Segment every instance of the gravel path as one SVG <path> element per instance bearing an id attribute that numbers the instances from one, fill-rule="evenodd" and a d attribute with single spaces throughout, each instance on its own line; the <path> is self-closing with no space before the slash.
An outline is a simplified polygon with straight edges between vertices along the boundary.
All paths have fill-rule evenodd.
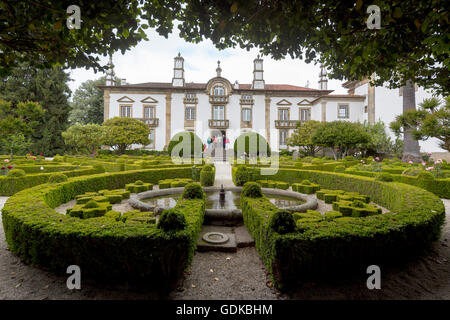
<path id="1" fill-rule="evenodd" d="M 167 297 L 160 296 L 157 292 L 139 290 L 125 286 L 102 286 L 82 280 L 82 290 L 68 290 L 66 286 L 66 277 L 56 276 L 40 269 L 26 265 L 8 251 L 4 236 L 3 227 L 0 223 L 0 300 L 7 299 L 160 299 L 168 298 L 173 299 L 450 299 L 450 200 L 443 200 L 446 207 L 446 221 L 441 238 L 434 246 L 430 254 L 406 265 L 382 270 L 381 290 L 368 290 L 365 285 L 365 280 L 346 280 L 333 284 L 308 283 L 290 295 L 280 295 L 270 288 L 270 282 L 260 257 L 254 248 L 242 248 L 236 253 L 220 253 L 216 252 L 196 253 L 190 270 L 186 275 L 178 290 L 174 291 Z M 0 196 L 0 209 L 6 198 Z"/>

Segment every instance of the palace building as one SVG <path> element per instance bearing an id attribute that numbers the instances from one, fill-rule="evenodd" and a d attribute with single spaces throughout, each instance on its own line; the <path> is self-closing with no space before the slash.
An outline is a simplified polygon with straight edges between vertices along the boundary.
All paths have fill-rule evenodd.
<path id="1" fill-rule="evenodd" d="M 267 84 L 264 78 L 263 59 L 258 56 L 253 62 L 253 81 L 249 84 L 233 83 L 221 76 L 222 70 L 218 61 L 216 76 L 203 83 L 185 82 L 184 58 L 179 54 L 174 59 L 173 77 L 171 82 L 155 82 L 115 85 L 112 64 L 107 76 L 106 85 L 98 87 L 104 91 L 104 120 L 118 116 L 135 118 L 147 123 L 151 130 L 150 138 L 152 142 L 145 149 L 163 150 L 175 134 L 182 131 L 190 131 L 196 133 L 205 144 L 208 137 L 218 137 L 229 142 L 226 147 L 232 148 L 234 141 L 240 134 L 251 131 L 257 132 L 266 138 L 272 150 L 288 149 L 286 140 L 295 128 L 298 121 L 314 120 L 323 121 L 342 120 L 360 122 L 368 121 L 373 123 L 381 119 L 388 125 L 394 116 L 382 97 L 375 96 L 375 89 L 366 82 L 347 82 L 343 85 L 349 90 L 348 94 L 332 94 L 332 90 L 327 89 L 327 72 L 322 66 L 320 71 L 318 89 L 285 84 Z M 375 107 L 377 99 L 381 99 L 379 109 Z M 383 112 L 389 113 L 387 121 Z M 401 100 L 399 106 L 401 114 Z"/>

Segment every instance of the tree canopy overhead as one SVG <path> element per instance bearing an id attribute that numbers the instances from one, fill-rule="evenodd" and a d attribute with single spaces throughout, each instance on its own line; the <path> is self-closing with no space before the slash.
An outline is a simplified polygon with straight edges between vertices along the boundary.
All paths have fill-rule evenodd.
<path id="1" fill-rule="evenodd" d="M 258 1 L 236 0 L 190 0 L 183 11 L 182 22 L 180 26 L 182 36 L 189 40 L 199 42 L 205 37 L 210 39 L 219 48 L 239 46 L 248 49 L 258 45 L 264 54 L 270 55 L 277 59 L 289 55 L 293 58 L 305 59 L 307 63 L 312 61 L 324 63 L 330 71 L 331 78 L 357 80 L 376 74 L 375 84 L 382 85 L 385 81 L 396 87 L 402 86 L 407 79 L 428 88 L 432 87 L 441 93 L 450 90 L 450 76 L 448 2 L 440 0 L 404 0 L 400 1 L 384 0 L 365 1 L 331 0 L 314 1 L 266 0 Z M 381 30 L 369 30 L 366 24 L 369 15 L 366 11 L 369 5 L 379 5 L 381 12 Z"/>
<path id="2" fill-rule="evenodd" d="M 287 55 L 310 62 L 322 62 L 330 71 L 330 77 L 337 79 L 359 80 L 375 74 L 374 84 L 380 85 L 386 82 L 395 87 L 402 86 L 408 79 L 426 88 L 433 88 L 444 96 L 448 95 L 450 89 L 449 26 L 447 0 L 380 0 L 366 1 L 331 0 L 309 1 L 273 0 L 154 0 L 78 1 L 82 20 L 80 29 L 70 29 L 66 27 L 67 7 L 73 4 L 70 0 L 57 1 L 45 0 L 40 1 L 26 0 L 8 1 L 0 0 L 0 73 L 7 73 L 19 61 L 32 61 L 36 66 L 63 65 L 67 64 L 71 67 L 92 67 L 96 70 L 104 70 L 106 66 L 101 66 L 97 55 L 105 55 L 119 50 L 123 53 L 147 37 L 144 30 L 152 26 L 160 35 L 167 36 L 179 21 L 180 36 L 189 41 L 198 42 L 208 38 L 220 49 L 238 46 L 248 49 L 258 47 L 262 53 L 280 59 Z M 366 23 L 369 15 L 366 11 L 369 5 L 379 5 L 381 16 L 381 29 L 370 30 Z"/>

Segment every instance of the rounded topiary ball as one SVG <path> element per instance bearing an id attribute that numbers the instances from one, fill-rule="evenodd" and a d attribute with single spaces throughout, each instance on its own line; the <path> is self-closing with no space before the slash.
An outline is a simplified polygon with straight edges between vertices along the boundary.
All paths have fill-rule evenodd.
<path id="1" fill-rule="evenodd" d="M 22 177 L 26 175 L 25 171 L 21 169 L 13 169 L 9 171 L 7 175 L 9 177 Z"/>
<path id="2" fill-rule="evenodd" d="M 105 172 L 105 168 L 102 164 L 98 163 L 96 164 L 94 164 L 93 167 L 98 173 L 103 173 Z"/>
<path id="3" fill-rule="evenodd" d="M 157 225 L 158 228 L 161 229 L 166 232 L 183 230 L 187 225 L 186 219 L 184 215 L 176 210 L 177 209 L 168 209 L 170 210 L 166 210 L 162 213 Z"/>
<path id="4" fill-rule="evenodd" d="M 88 201 L 85 205 L 84 208 L 90 209 L 91 208 L 98 208 L 99 206 L 99 205 L 96 201 L 92 200 Z"/>
<path id="5" fill-rule="evenodd" d="M 248 182 L 250 177 L 249 176 L 250 174 L 248 168 L 244 165 L 239 165 L 236 170 L 235 175 L 235 182 L 237 186 L 242 186 L 247 182 Z"/>
<path id="6" fill-rule="evenodd" d="M 303 180 L 301 184 L 304 185 L 311 185 L 311 182 L 308 180 Z"/>
<path id="7" fill-rule="evenodd" d="M 68 180 L 68 178 L 65 174 L 59 173 L 53 173 L 49 178 L 48 183 L 59 183 L 64 182 Z"/>
<path id="8" fill-rule="evenodd" d="M 280 234 L 284 234 L 293 232 L 296 230 L 296 226 L 295 221 L 291 213 L 287 211 L 281 210 L 276 212 L 272 215 L 270 219 L 269 226 L 272 230 Z"/>
<path id="9" fill-rule="evenodd" d="M 134 184 L 137 185 L 143 185 L 143 181 L 139 180 L 137 180 L 137 182 L 136 180 Z"/>
<path id="10" fill-rule="evenodd" d="M 242 195 L 246 197 L 256 198 L 261 197 L 263 196 L 262 192 L 260 184 L 259 184 L 255 182 L 247 182 L 243 187 L 242 191 Z"/>
<path id="11" fill-rule="evenodd" d="M 205 194 L 202 187 L 199 183 L 188 183 L 184 188 L 184 190 L 182 196 L 183 199 L 203 199 L 205 198 Z"/>
<path id="12" fill-rule="evenodd" d="M 335 167 L 334 172 L 338 172 L 339 173 L 344 172 L 346 168 L 344 167 L 346 166 L 340 165 L 339 165 Z"/>

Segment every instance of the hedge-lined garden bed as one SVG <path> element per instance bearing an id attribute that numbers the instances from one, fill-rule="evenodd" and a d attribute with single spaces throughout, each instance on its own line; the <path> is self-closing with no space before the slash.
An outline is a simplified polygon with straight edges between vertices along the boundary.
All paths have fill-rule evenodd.
<path id="1" fill-rule="evenodd" d="M 64 274 L 69 265 L 79 265 L 84 276 L 102 280 L 122 282 L 126 281 L 159 286 L 173 285 L 188 265 L 194 253 L 196 238 L 203 222 L 205 207 L 205 199 L 185 200 L 178 201 L 175 209 L 186 217 L 186 226 L 182 230 L 167 232 L 160 229 L 154 224 L 143 224 L 139 223 L 127 224 L 107 216 L 85 219 L 81 219 L 58 213 L 52 209 L 74 198 L 78 195 L 99 190 L 124 188 L 126 184 L 139 180 L 156 184 L 161 178 L 191 177 L 191 168 L 171 168 L 169 169 L 154 169 L 94 175 L 74 178 L 58 184 L 45 184 L 19 192 L 7 200 L 3 209 L 2 218 L 7 242 L 11 251 L 16 254 L 26 263 L 42 267 L 59 274 Z"/>
<path id="2" fill-rule="evenodd" d="M 10 196 L 22 190 L 46 183 L 48 182 L 51 176 L 56 173 L 46 173 L 30 174 L 20 177 L 0 176 L 0 196 Z M 95 174 L 99 173 L 99 170 L 93 167 L 87 166 L 85 167 L 79 167 L 79 169 L 68 171 L 63 171 L 57 172 L 67 176 L 68 177 L 72 177 Z"/>
<path id="3" fill-rule="evenodd" d="M 296 221 L 295 230 L 284 234 L 279 234 L 270 227 L 273 216 L 280 210 L 264 197 L 259 198 L 241 197 L 241 205 L 245 224 L 255 240 L 257 249 L 271 273 L 276 286 L 281 289 L 286 289 L 300 282 L 329 276 L 338 277 L 345 273 L 363 274 L 369 265 L 376 264 L 380 266 L 423 251 L 434 241 L 438 239 L 445 216 L 444 205 L 438 197 L 420 188 L 396 182 L 382 182 L 371 178 L 328 172 L 280 169 L 272 178 L 292 183 L 306 179 L 328 189 L 341 189 L 347 191 L 356 191 L 369 196 L 375 202 L 392 211 L 381 215 L 375 215 L 362 218 L 346 217 L 319 221 L 300 219 Z"/>

